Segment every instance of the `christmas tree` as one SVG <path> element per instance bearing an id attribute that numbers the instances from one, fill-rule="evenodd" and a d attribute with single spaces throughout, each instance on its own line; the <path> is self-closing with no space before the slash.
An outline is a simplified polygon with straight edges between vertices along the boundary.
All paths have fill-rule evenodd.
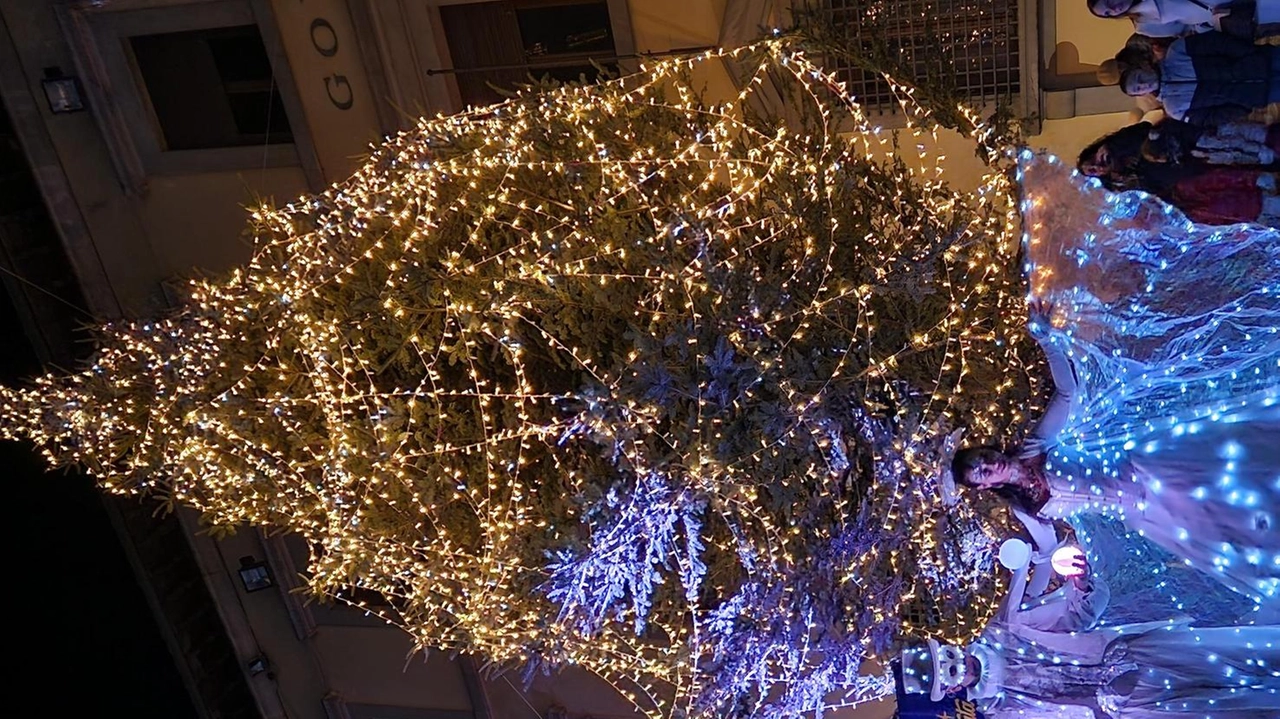
<path id="1" fill-rule="evenodd" d="M 428 121 L 387 141 L 352 178 L 316 196 L 252 212 L 253 260 L 223 280 L 191 282 L 185 305 L 169 317 L 105 325 L 92 367 L 0 393 L 2 435 L 36 441 L 52 465 L 81 464 L 108 490 L 197 508 L 215 531 L 247 523 L 300 534 L 314 547 L 307 573 L 314 593 L 332 596 L 355 586 L 389 598 L 383 614 L 425 646 L 475 653 L 496 666 L 546 670 L 572 662 L 601 675 L 653 716 L 782 716 L 893 689 L 858 677 L 861 659 L 890 652 L 903 631 L 962 642 L 977 633 L 1000 594 L 991 573 L 994 530 L 969 509 L 941 510 L 934 483 L 955 427 L 969 426 L 969 439 L 1017 438 L 1041 388 L 1035 347 L 1024 338 L 1016 196 L 998 155 L 985 185 L 966 194 L 884 152 L 895 140 L 872 125 L 835 82 L 786 42 L 668 61 L 604 85 L 529 92 L 502 104 Z M 702 101 L 689 72 L 727 55 L 748 71 L 738 96 L 723 104 Z"/>

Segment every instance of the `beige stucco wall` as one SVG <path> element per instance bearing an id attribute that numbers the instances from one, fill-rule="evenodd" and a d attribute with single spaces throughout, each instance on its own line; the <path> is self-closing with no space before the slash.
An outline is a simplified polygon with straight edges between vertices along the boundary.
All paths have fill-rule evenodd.
<path id="1" fill-rule="evenodd" d="M 147 193 L 138 203 L 138 211 L 144 228 L 151 240 L 161 267 L 172 277 L 188 277 L 195 271 L 220 273 L 247 261 L 250 255 L 250 241 L 246 234 L 247 209 L 260 201 L 272 200 L 283 204 L 306 190 L 306 181 L 300 168 L 285 168 L 153 177 L 149 183 Z"/>
<path id="2" fill-rule="evenodd" d="M 629 0 L 628 4 L 637 48 L 641 51 L 659 51 L 677 48 L 714 45 L 718 42 L 722 18 L 727 0 Z"/>
<path id="3" fill-rule="evenodd" d="M 1083 116 L 1067 119 L 1045 121 L 1041 134 L 1033 138 L 1033 146 L 1045 149 L 1073 162 L 1083 148 L 1097 138 L 1121 128 L 1130 122 L 1128 113 L 1115 113 Z"/>
<path id="4" fill-rule="evenodd" d="M 310 133 L 324 181 L 339 182 L 356 169 L 380 135 L 372 94 L 344 0 L 309 0 L 304 4 L 291 0 L 272 0 L 271 6 L 305 117 L 290 119 L 295 127 L 304 124 Z M 247 216 L 245 208 L 267 199 L 281 204 L 309 191 L 301 167 L 288 167 L 154 176 L 135 205 L 158 262 L 158 280 L 201 273 L 220 273 L 248 260 L 250 242 L 244 235 Z M 313 31 L 313 23 L 319 18 L 326 23 Z"/>
<path id="5" fill-rule="evenodd" d="M 325 626 L 319 628 L 311 643 L 323 667 L 331 689 L 339 693 L 350 703 L 379 704 L 392 706 L 466 710 L 472 709 L 460 670 L 447 654 L 436 652 L 414 654 L 408 636 L 399 631 L 376 627 Z"/>
<path id="6" fill-rule="evenodd" d="M 1114 56 L 1133 32 L 1132 24 L 1128 20 L 1103 19 L 1093 16 L 1088 10 L 1085 0 L 1057 0 L 1055 10 L 1055 43 L 1069 43 L 1074 46 L 1082 63 L 1096 65 Z"/>
<path id="7" fill-rule="evenodd" d="M 246 216 L 242 208 L 265 196 L 286 200 L 307 190 L 301 167 L 268 168 L 231 172 L 153 175 L 136 192 L 127 193 L 108 153 L 103 134 L 91 111 L 64 115 L 45 114 L 45 125 L 86 227 L 112 287 L 126 314 L 152 313 L 164 303 L 161 283 L 176 277 L 189 276 L 196 270 L 220 272 L 244 260 L 248 255 L 242 235 Z M 52 3 L 23 0 L 0 0 L 0 10 L 21 59 L 29 91 L 46 114 L 40 82 L 42 67 L 59 67 L 68 73 L 76 73 L 75 63 L 65 45 Z M 349 173 L 350 162 L 334 172 Z"/>
<path id="8" fill-rule="evenodd" d="M 215 541 L 200 536 L 193 540 L 197 551 L 215 564 L 206 567 L 223 619 L 233 626 L 239 621 L 248 626 L 236 646 L 246 666 L 256 656 L 267 657 L 269 673 L 249 677 L 249 684 L 268 697 L 277 697 L 283 711 L 278 719 L 329 719 L 321 700 L 328 695 L 340 696 L 347 703 L 469 711 L 472 706 L 460 668 L 444 653 L 413 654 L 410 640 L 405 633 L 371 619 L 358 619 L 351 625 L 319 624 L 308 638 L 299 639 L 281 593 L 291 584 L 280 566 L 271 566 L 277 586 L 251 593 L 243 591 L 238 578 L 239 557 L 248 556 L 263 560 L 268 554 L 257 531 L 245 530 Z M 195 523 L 194 514 L 184 515 L 189 524 Z M 269 719 L 274 717 L 269 706 L 264 708 Z"/>
<path id="9" fill-rule="evenodd" d="M 1051 152 L 1073 163 L 1081 150 L 1095 139 L 1122 127 L 1130 122 L 1128 113 L 1121 112 L 1043 121 L 1039 134 L 1027 138 L 1027 144 L 1034 149 Z M 944 130 L 936 133 L 936 140 L 928 134 L 921 135 L 918 144 L 924 154 L 907 154 L 917 145 L 913 142 L 902 142 L 902 150 L 910 165 L 918 166 L 923 171 L 931 171 L 933 160 L 920 160 L 924 156 L 933 157 L 940 153 L 945 159 L 945 179 L 958 189 L 969 189 L 977 186 L 986 168 L 974 154 L 972 142 L 953 132 Z"/>
<path id="10" fill-rule="evenodd" d="M 26 82 L 26 88 L 4 88 L 5 93 L 23 91 L 33 97 L 45 120 L 45 127 L 59 163 L 55 170 L 65 173 L 84 221 L 90 227 L 104 270 L 122 304 L 133 307 L 145 307 L 160 278 L 154 257 L 155 253 L 140 218 L 129 203 L 125 202 L 115 178 L 116 174 L 93 116 L 87 112 L 53 116 L 45 105 L 41 85 L 41 67 L 58 67 L 71 71 L 74 62 L 60 40 L 61 31 L 50 4 L 18 0 L 0 0 L 0 9 L 10 36 L 0 41 L 12 39 L 21 63 Z M 48 169 L 36 167 L 37 178 Z"/>
<path id="11" fill-rule="evenodd" d="M 628 0 L 637 52 L 663 52 L 675 49 L 718 45 L 722 19 L 727 0 Z M 695 86 L 703 90 L 708 98 L 730 97 L 737 90 L 723 65 L 717 61 L 699 64 L 693 75 Z"/>

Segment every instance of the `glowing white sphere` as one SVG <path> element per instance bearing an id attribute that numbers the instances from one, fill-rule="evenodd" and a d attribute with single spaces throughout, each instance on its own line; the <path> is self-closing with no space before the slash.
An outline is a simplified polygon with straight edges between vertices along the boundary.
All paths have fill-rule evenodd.
<path id="1" fill-rule="evenodd" d="M 1016 570 L 1028 564 L 1031 557 L 1031 547 L 1024 541 L 1017 538 L 1010 538 L 1001 544 L 999 551 L 999 562 L 1008 569 Z"/>
<path id="2" fill-rule="evenodd" d="M 1084 574 L 1085 570 L 1076 566 L 1076 562 L 1084 559 L 1084 553 L 1079 547 L 1067 545 L 1058 549 L 1051 555 L 1051 565 L 1055 572 L 1064 577 L 1070 577 Z"/>

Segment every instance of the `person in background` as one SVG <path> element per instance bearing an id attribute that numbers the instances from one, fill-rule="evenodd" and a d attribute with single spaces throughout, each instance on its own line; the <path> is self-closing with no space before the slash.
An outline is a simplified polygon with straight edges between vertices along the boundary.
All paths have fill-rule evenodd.
<path id="1" fill-rule="evenodd" d="M 1126 18 L 1132 21 L 1138 33 L 1153 37 L 1177 37 L 1212 31 L 1218 31 L 1249 40 L 1275 37 L 1280 34 L 1280 2 L 1268 0 L 1086 0 L 1091 13 L 1100 18 Z"/>
<path id="2" fill-rule="evenodd" d="M 1099 179 L 1105 187 L 1113 191 L 1144 190 L 1167 200 L 1175 183 L 1183 178 L 1202 171 L 1202 162 L 1194 161 L 1180 164 L 1175 167 L 1151 167 L 1154 163 L 1144 156 L 1144 149 L 1155 126 L 1149 122 L 1140 122 L 1128 126 L 1097 139 L 1080 152 L 1077 167 L 1082 174 Z"/>
<path id="3" fill-rule="evenodd" d="M 1162 59 L 1172 38 L 1153 38 L 1135 33 L 1128 38 L 1124 47 L 1116 56 L 1101 63 L 1096 73 L 1099 83 L 1105 86 L 1119 85 L 1123 72 L 1132 68 L 1151 66 Z M 1163 108 L 1159 100 L 1153 95 L 1141 95 L 1134 98 L 1135 108 L 1130 111 L 1130 124 L 1146 121 L 1156 122 L 1164 118 Z"/>
<path id="4" fill-rule="evenodd" d="M 1077 618 L 1068 613 L 1069 601 L 1025 611 L 1012 592 L 975 642 L 965 647 L 943 644 L 932 638 L 925 644 L 907 644 L 899 661 L 906 691 L 927 692 L 931 699 L 963 695 L 991 719 L 1204 719 L 1260 719 L 1273 716 L 1280 690 L 1280 627 L 1273 624 L 1199 627 L 1182 618 L 1106 626 L 1093 625 L 1092 619 L 1107 607 L 1110 592 L 1102 579 L 1087 579 L 1074 600 L 1092 609 Z"/>
<path id="5" fill-rule="evenodd" d="M 1170 46 L 1164 57 L 1153 65 L 1133 65 L 1121 73 L 1122 91 L 1132 96 L 1156 95 L 1168 116 L 1198 126 L 1210 126 L 1239 120 L 1280 100 L 1280 47 L 1256 44 L 1216 32 L 1211 32 L 1177 39 Z"/>
<path id="6" fill-rule="evenodd" d="M 1182 146 L 1191 135 L 1185 130 L 1142 122 L 1124 128 L 1094 141 L 1080 153 L 1076 167 L 1084 175 L 1096 178 L 1111 191 L 1142 190 L 1158 197 L 1181 210 L 1189 219 L 1202 224 L 1223 225 L 1250 222 L 1270 227 L 1280 227 L 1280 200 L 1276 191 L 1276 173 L 1268 166 L 1223 166 L 1213 164 Z M 1179 154 L 1170 162 L 1170 157 L 1155 157 L 1151 147 L 1153 130 L 1157 133 L 1156 143 L 1163 141 L 1166 153 L 1172 145 Z"/>
<path id="7" fill-rule="evenodd" d="M 1280 228 L 1280 198 L 1277 194 L 1277 173 L 1254 167 L 1211 166 L 1199 173 L 1187 176 L 1175 183 L 1168 201 L 1179 209 L 1190 219 L 1201 224 L 1224 225 L 1247 222 L 1273 228 Z"/>
<path id="8" fill-rule="evenodd" d="M 1200 128 L 1170 118 L 1153 124 L 1142 150 L 1144 159 L 1156 163 L 1181 164 L 1200 161 L 1217 166 L 1231 165 L 1252 166 L 1273 170 L 1278 169 L 1276 161 L 1280 151 L 1280 124 L 1266 125 L 1254 122 L 1232 122 L 1209 128 Z"/>

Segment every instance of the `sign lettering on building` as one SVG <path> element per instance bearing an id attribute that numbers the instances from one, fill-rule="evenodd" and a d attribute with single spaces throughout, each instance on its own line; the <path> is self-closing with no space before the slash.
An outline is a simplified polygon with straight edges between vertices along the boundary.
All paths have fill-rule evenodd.
<path id="1" fill-rule="evenodd" d="M 368 143 L 381 136 L 378 119 L 346 3 L 342 0 L 272 0 L 287 56 L 298 88 L 306 119 L 326 181 L 340 180 L 356 168 L 361 157 L 367 153 Z"/>

